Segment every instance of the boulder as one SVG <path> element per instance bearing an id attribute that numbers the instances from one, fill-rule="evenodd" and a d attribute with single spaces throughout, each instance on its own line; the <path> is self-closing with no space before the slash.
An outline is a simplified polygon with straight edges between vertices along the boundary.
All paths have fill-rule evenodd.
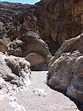
<path id="1" fill-rule="evenodd" d="M 25 59 L 30 62 L 31 66 L 31 68 L 30 66 L 31 70 L 47 70 L 46 60 L 43 56 L 36 53 L 30 53 Z"/>
<path id="2" fill-rule="evenodd" d="M 54 57 L 52 58 L 51 59 L 50 64 L 49 62 L 49 66 L 57 59 L 64 53 L 68 52 L 72 52 L 76 50 L 80 47 L 80 43 L 81 39 L 80 35 L 74 38 L 68 39 L 70 40 L 65 40 L 65 41 L 61 46 L 56 52 Z"/>
<path id="3" fill-rule="evenodd" d="M 53 88 L 56 89 L 58 89 L 65 92 L 67 95 L 77 100 L 78 101 L 83 103 L 83 63 L 82 44 L 81 45 L 80 43 L 82 43 L 82 33 L 81 35 L 76 38 L 78 39 L 72 39 L 68 40 L 66 45 L 64 45 L 66 42 L 63 43 L 60 49 L 56 52 L 54 57 L 50 60 L 48 72 L 47 79 L 47 84 Z M 75 46 L 76 41 L 79 42 L 79 45 L 78 44 L 77 50 L 73 51 L 71 51 L 69 50 L 72 45 L 74 43 Z M 74 42 L 70 42 L 71 41 L 72 41 L 75 40 Z M 67 49 L 68 49 L 68 50 L 64 50 Z M 66 47 L 63 47 L 64 46 Z"/>
<path id="4" fill-rule="evenodd" d="M 73 75 L 72 71 L 75 60 L 80 56 L 82 55 L 78 52 L 76 51 L 72 53 L 71 52 L 67 53 L 64 53 L 50 65 L 49 69 L 48 69 L 47 84 L 55 88 L 57 88 L 62 89 L 66 91 L 68 86 L 69 86 L 73 77 Z"/>
<path id="5" fill-rule="evenodd" d="M 30 81 L 29 79 L 30 77 L 30 63 L 23 58 L 12 56 L 8 56 L 2 53 L 0 53 L 0 59 L 1 57 L 0 64 L 0 77 L 4 79 L 4 81 L 8 82 L 12 84 L 16 84 L 17 86 L 28 85 Z"/>
<path id="6" fill-rule="evenodd" d="M 51 53 L 49 51 L 48 45 L 40 38 L 40 34 L 36 31 L 32 30 L 30 30 L 23 35 L 24 36 L 19 37 L 19 39 L 17 40 L 13 40 L 15 41 L 11 42 L 8 49 L 9 49 L 8 52 L 10 54 L 17 56 L 25 57 L 27 61 L 28 59 L 31 64 L 31 69 L 34 70 L 32 69 L 37 70 L 42 69 L 41 67 L 42 65 L 42 68 L 44 64 L 47 64 L 47 66 L 51 57 Z M 43 69 L 44 71 L 45 69 L 45 68 Z"/>
<path id="7" fill-rule="evenodd" d="M 22 56 L 23 52 L 22 50 L 22 46 L 23 42 L 20 40 L 15 40 L 11 42 L 8 44 L 8 54 L 11 55 L 18 56 Z"/>
<path id="8" fill-rule="evenodd" d="M 67 89 L 67 95 L 68 95 L 78 100 L 83 103 L 83 55 L 79 57 L 75 60 L 73 67 L 73 72 L 72 70 L 73 74 L 74 74 L 71 82 Z"/>

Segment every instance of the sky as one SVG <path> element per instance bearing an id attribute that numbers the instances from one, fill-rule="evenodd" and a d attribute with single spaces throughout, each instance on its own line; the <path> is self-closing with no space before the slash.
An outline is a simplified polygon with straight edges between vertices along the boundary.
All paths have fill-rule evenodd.
<path id="1" fill-rule="evenodd" d="M 25 4 L 27 3 L 28 4 L 36 4 L 34 3 L 41 1 L 39 0 L 0 0 L 0 2 L 6 1 L 11 2 L 17 3 L 15 2 L 17 2 Z"/>

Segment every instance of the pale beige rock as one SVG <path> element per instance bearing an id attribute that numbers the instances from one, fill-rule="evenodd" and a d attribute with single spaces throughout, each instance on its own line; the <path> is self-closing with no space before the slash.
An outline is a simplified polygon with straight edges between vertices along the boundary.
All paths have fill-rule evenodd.
<path id="1" fill-rule="evenodd" d="M 56 88 L 58 88 L 62 89 L 67 90 L 67 88 L 70 84 L 73 77 L 72 69 L 76 58 L 78 58 L 81 54 L 80 53 L 76 51 L 76 52 L 71 53 L 69 52 L 70 53 L 65 53 L 63 54 L 51 64 L 48 70 L 48 76 L 47 80 L 48 78 L 47 84 Z"/>
<path id="2" fill-rule="evenodd" d="M 25 85 L 25 83 L 28 84 L 28 83 L 30 80 L 29 81 L 30 75 L 30 63 L 23 58 L 13 56 L 9 56 L 2 53 L 0 53 L 0 59 L 1 57 L 0 64 L 0 77 L 2 77 L 5 81 L 10 83 L 15 84 L 18 86 Z"/>
<path id="3" fill-rule="evenodd" d="M 83 47 L 81 47 L 82 45 L 82 36 L 79 36 L 75 39 L 71 39 L 66 42 L 63 43 L 65 44 L 62 44 L 61 48 L 56 52 L 54 57 L 51 60 L 49 64 L 48 74 L 47 79 L 47 84 L 52 87 L 56 89 L 64 90 L 66 94 L 70 96 L 78 101 L 82 102 L 83 104 L 83 58 L 82 51 Z M 79 44 L 77 48 L 78 50 L 72 52 L 69 50 L 73 43 L 77 43 L 75 42 L 79 42 Z M 77 41 L 74 41 L 75 40 Z"/>
<path id="4" fill-rule="evenodd" d="M 71 52 L 78 49 L 80 46 L 80 39 L 81 39 L 80 35 L 74 38 L 68 39 L 70 40 L 65 40 L 65 41 L 61 46 L 56 52 L 54 57 L 52 58 L 51 59 L 51 60 L 49 64 L 49 66 L 57 59 L 64 53 L 67 52 Z"/>
<path id="5" fill-rule="evenodd" d="M 23 53 L 21 48 L 23 43 L 21 40 L 16 40 L 12 41 L 9 45 L 8 43 L 8 53 L 9 55 L 22 56 Z"/>
<path id="6" fill-rule="evenodd" d="M 67 94 L 70 96 L 71 96 L 76 99 L 83 103 L 83 56 L 79 56 L 81 57 L 78 57 L 75 61 L 73 68 L 73 74 L 74 72 L 73 78 L 70 85 L 67 90 Z"/>

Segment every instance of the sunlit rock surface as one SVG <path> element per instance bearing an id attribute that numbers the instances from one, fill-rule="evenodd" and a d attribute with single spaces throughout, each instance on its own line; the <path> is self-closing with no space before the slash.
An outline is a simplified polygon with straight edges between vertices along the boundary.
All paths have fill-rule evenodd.
<path id="1" fill-rule="evenodd" d="M 4 79 L 3 80 L 12 84 L 16 84 L 17 86 L 28 85 L 30 82 L 29 77 L 30 79 L 30 63 L 23 58 L 13 56 L 9 56 L 4 54 L 0 52 L 0 59 L 1 57 L 0 62 L 0 77 Z M 1 88 L 2 86 L 3 85 L 0 86 Z"/>
<path id="2" fill-rule="evenodd" d="M 64 47 L 65 42 L 57 52 L 56 52 L 54 57 L 51 60 L 49 64 L 48 74 L 47 79 L 47 84 L 55 89 L 60 89 L 65 91 L 67 95 L 72 96 L 70 97 L 74 98 L 79 101 L 83 103 L 83 57 L 82 53 L 80 53 L 83 48 L 82 49 L 82 45 L 81 43 L 77 49 L 79 50 L 77 50 L 72 52 L 67 50 L 66 50 L 68 52 L 65 52 L 64 48 L 65 49 L 63 46 L 62 48 L 63 45 Z M 82 35 L 83 34 L 79 35 L 80 39 L 81 40 L 82 40 Z M 74 40 L 72 39 L 68 40 L 67 42 L 70 44 L 70 41 Z M 68 46 L 70 45 L 66 44 L 67 45 L 65 46 L 66 48 L 66 49 L 70 47 L 68 47 L 66 47 L 67 46 Z M 82 43 L 80 40 L 79 44 L 80 42 Z"/>

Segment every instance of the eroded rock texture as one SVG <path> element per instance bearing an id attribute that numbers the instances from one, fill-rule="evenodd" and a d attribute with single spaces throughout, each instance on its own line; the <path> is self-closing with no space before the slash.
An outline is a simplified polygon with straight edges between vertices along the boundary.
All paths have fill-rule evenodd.
<path id="1" fill-rule="evenodd" d="M 2 58 L 0 64 L 1 71 L 0 74 L 1 76 L 4 80 L 14 84 L 14 83 L 18 85 L 18 86 L 24 84 L 24 81 L 26 77 L 26 74 L 29 79 L 29 73 L 28 73 L 30 65 L 27 61 L 29 61 L 31 65 L 31 69 L 34 70 L 47 70 L 48 63 L 49 63 L 49 67 L 47 80 L 47 84 L 55 88 L 58 88 L 63 90 L 70 96 L 82 102 L 83 102 L 83 67 L 83 34 L 81 34 L 81 37 L 76 35 L 80 34 L 83 27 L 83 16 L 83 8 L 82 3 L 83 5 L 83 0 L 42 0 L 34 5 L 33 5 L 11 4 L 13 3 L 1 2 L 0 5 L 0 38 L 8 37 L 10 38 L 12 42 L 8 45 L 8 54 L 23 57 L 26 59 L 12 56 L 8 56 L 8 57 L 1 53 L 0 54 L 0 58 Z M 1 40 L 0 43 L 0 51 L 5 52 L 5 46 Z M 55 56 L 50 60 L 51 56 L 51 54 Z"/>
<path id="2" fill-rule="evenodd" d="M 0 78 L 3 78 L 3 80 L 12 84 L 16 84 L 17 86 L 28 85 L 29 81 L 30 83 L 29 77 L 30 79 L 30 63 L 23 58 L 12 56 L 8 56 L 4 54 L 1 52 L 0 53 L 0 59 L 1 57 L 0 62 Z"/>
<path id="3" fill-rule="evenodd" d="M 44 66 L 46 67 L 52 54 L 53 56 L 54 54 L 64 41 L 76 36 L 77 35 L 80 33 L 81 33 L 81 24 L 82 26 L 81 17 L 82 9 L 83 9 L 81 5 L 82 4 L 82 0 L 77 1 L 69 0 L 44 0 L 46 1 L 41 0 L 41 1 L 37 3 L 34 5 L 29 5 L 15 4 L 4 2 L 5 3 L 1 2 L 0 4 L 1 4 L 0 12 L 1 10 L 1 23 L 0 21 L 1 26 L 0 28 L 1 32 L 1 36 L 3 39 L 5 35 L 5 37 L 10 37 L 10 38 L 12 41 L 9 46 L 9 54 L 13 54 L 13 55 L 22 57 L 26 57 L 26 60 L 29 60 L 31 64 L 31 68 L 39 70 L 39 69 L 44 70 L 48 68 L 41 68 L 39 68 Z M 71 49 L 72 51 L 73 49 L 78 46 L 72 46 Z M 48 46 L 45 44 L 46 42 L 48 45 Z M 2 12 L 4 12 L 3 16 L 2 13 Z M 49 53 L 50 50 L 51 54 Z M 2 10 L 5 9 L 5 11 Z M 9 6 L 11 5 L 12 7 Z M 36 59 L 36 64 L 35 62 Z M 5 22 L 5 26 L 4 24 Z"/>
<path id="4" fill-rule="evenodd" d="M 81 4 L 82 4 L 82 0 L 77 1 L 75 2 L 72 0 L 50 0 L 46 1 L 41 1 L 37 3 L 26 11 L 23 15 L 18 18 L 13 24 L 13 26 L 9 32 L 9 36 L 11 37 L 11 40 L 21 36 L 27 32 L 27 31 L 32 29 L 36 30 L 40 33 L 41 37 L 48 45 L 52 54 L 56 53 L 55 52 L 61 45 L 64 41 L 71 38 L 72 37 L 74 37 L 81 33 L 81 24 L 82 26 L 81 20 L 81 16 L 83 8 Z"/>
<path id="5" fill-rule="evenodd" d="M 51 57 L 51 52 L 50 54 L 49 49 L 47 45 L 40 37 L 39 33 L 33 30 L 30 30 L 25 33 L 25 34 L 18 38 L 18 40 L 14 40 L 13 42 L 9 44 L 8 51 L 9 54 L 17 56 L 25 57 L 26 60 L 30 62 L 31 65 L 31 69 L 34 70 L 47 70 L 47 66 Z"/>
<path id="6" fill-rule="evenodd" d="M 8 34 L 7 34 L 11 27 L 13 27 L 12 24 L 12 23 L 18 16 L 19 14 L 19 16 L 31 6 L 27 4 L 16 3 L 2 2 L 0 2 L 0 38 L 8 37 Z"/>
<path id="7" fill-rule="evenodd" d="M 83 48 L 82 45 L 83 45 L 81 40 L 83 39 L 83 35 L 82 34 L 78 36 L 78 37 L 70 39 L 63 43 L 62 45 L 55 54 L 55 55 L 51 60 L 49 64 L 49 67 L 47 79 L 47 84 L 55 89 L 60 89 L 65 91 L 67 95 L 68 95 L 83 103 L 83 56 L 82 52 Z M 74 46 L 78 40 L 78 45 L 79 43 L 77 50 L 73 51 L 70 50 L 73 44 Z"/>
<path id="8" fill-rule="evenodd" d="M 81 56 L 77 58 L 74 63 L 73 70 L 74 71 L 72 71 L 74 75 L 73 76 L 71 83 L 68 87 L 67 89 L 67 93 L 68 95 L 73 97 L 82 102 L 83 104 L 83 56 Z"/>

